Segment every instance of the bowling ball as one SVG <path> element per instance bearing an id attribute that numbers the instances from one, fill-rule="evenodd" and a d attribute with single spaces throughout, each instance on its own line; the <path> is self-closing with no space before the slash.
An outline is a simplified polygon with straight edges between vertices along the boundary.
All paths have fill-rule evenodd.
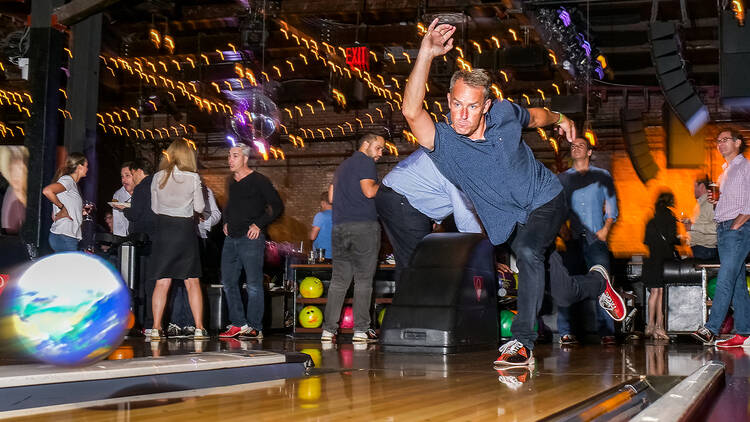
<path id="1" fill-rule="evenodd" d="M 352 329 L 354 325 L 354 321 L 353 312 L 352 306 L 345 306 L 342 310 L 340 321 L 340 328 L 345 329 Z"/>
<path id="2" fill-rule="evenodd" d="M 749 294 L 750 292 L 750 275 L 747 275 L 746 278 L 746 283 L 748 288 Z M 1 294 L 1 290 L 0 292 Z"/>
<path id="3" fill-rule="evenodd" d="M 498 287 L 510 288 L 515 286 L 515 280 L 512 273 L 510 272 L 498 271 Z"/>
<path id="4" fill-rule="evenodd" d="M 322 363 L 322 355 L 320 350 L 318 349 L 313 349 L 309 348 L 307 349 L 303 349 L 299 352 L 309 355 L 311 359 L 313 362 L 315 368 L 320 368 Z"/>
<path id="5" fill-rule="evenodd" d="M 513 277 L 515 282 L 514 288 L 517 289 L 518 289 L 518 273 L 513 273 Z"/>
<path id="6" fill-rule="evenodd" d="M 323 295 L 324 288 L 323 284 L 319 278 L 313 277 L 306 277 L 299 283 L 299 291 L 301 296 L 305 298 L 318 298 Z"/>
<path id="7" fill-rule="evenodd" d="M 1 295 L 5 288 L 8 282 L 9 278 L 10 277 L 6 274 L 0 274 L 0 295 Z"/>
<path id="8" fill-rule="evenodd" d="M 513 310 L 501 310 L 500 317 L 501 337 L 511 337 L 511 327 L 512 323 L 516 316 L 517 311 Z M 534 331 L 538 331 L 538 321 L 534 326 Z"/>
<path id="9" fill-rule="evenodd" d="M 319 308 L 315 306 L 306 306 L 299 312 L 299 321 L 301 326 L 305 328 L 315 328 L 320 327 L 323 321 L 323 314 Z"/>
<path id="10" fill-rule="evenodd" d="M 134 350 L 132 346 L 128 345 L 122 345 L 113 351 L 107 358 L 107 360 L 115 360 L 132 359 L 134 356 Z"/>
<path id="11" fill-rule="evenodd" d="M 5 309 L 9 315 L 12 327 L 20 346 L 30 355 L 44 362 L 57 365 L 74 366 L 90 364 L 108 356 L 123 341 L 130 311 L 130 293 L 118 272 L 108 263 L 94 255 L 72 252 L 47 256 L 33 263 L 5 291 Z"/>
<path id="12" fill-rule="evenodd" d="M 282 255 L 280 249 L 275 242 L 266 241 L 265 244 L 265 255 L 264 253 L 265 261 L 265 265 L 269 267 L 276 267 L 280 266 L 282 259 Z"/>
<path id="13" fill-rule="evenodd" d="M 297 396 L 300 401 L 300 407 L 305 408 L 314 408 L 318 407 L 321 396 L 322 388 L 322 382 L 320 376 L 313 376 L 300 379 L 297 385 Z"/>
<path id="14" fill-rule="evenodd" d="M 734 319 L 732 315 L 728 314 L 725 318 L 719 330 L 720 334 L 730 334 L 734 327 Z"/>
<path id="15" fill-rule="evenodd" d="M 386 312 L 387 307 L 383 307 L 378 313 L 377 319 L 378 327 L 381 327 L 383 322 L 384 317 Z"/>
<path id="16" fill-rule="evenodd" d="M 707 283 L 707 294 L 710 299 L 713 299 L 715 293 L 717 281 L 717 277 L 712 277 Z"/>

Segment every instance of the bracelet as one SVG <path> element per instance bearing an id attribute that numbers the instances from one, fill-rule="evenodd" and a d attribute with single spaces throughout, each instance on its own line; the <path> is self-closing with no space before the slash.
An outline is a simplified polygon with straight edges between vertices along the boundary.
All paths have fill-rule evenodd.
<path id="1" fill-rule="evenodd" d="M 562 123 L 564 115 L 560 112 L 555 112 L 558 113 L 559 117 L 556 123 L 553 124 L 555 125 L 560 125 L 558 124 Z"/>

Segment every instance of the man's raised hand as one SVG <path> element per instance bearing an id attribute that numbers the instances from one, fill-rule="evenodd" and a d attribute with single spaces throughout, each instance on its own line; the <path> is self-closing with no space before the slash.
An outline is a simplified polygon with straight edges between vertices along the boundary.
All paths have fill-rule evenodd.
<path id="1" fill-rule="evenodd" d="M 454 26 L 447 24 L 442 24 L 438 25 L 438 18 L 435 18 L 429 26 L 421 44 L 420 51 L 428 54 L 432 57 L 440 56 L 445 54 L 453 48 L 453 40 L 452 36 L 456 29 Z"/>

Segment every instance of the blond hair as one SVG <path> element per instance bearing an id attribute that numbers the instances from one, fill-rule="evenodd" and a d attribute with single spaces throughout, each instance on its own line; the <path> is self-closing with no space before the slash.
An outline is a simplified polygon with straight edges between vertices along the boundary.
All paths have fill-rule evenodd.
<path id="1" fill-rule="evenodd" d="M 492 78 L 490 73 L 484 69 L 478 69 L 468 70 L 462 69 L 455 72 L 452 76 L 450 82 L 449 89 L 451 93 L 456 81 L 461 80 L 467 85 L 474 87 L 483 88 L 483 100 L 490 98 L 490 91 L 492 83 Z"/>
<path id="2" fill-rule="evenodd" d="M 184 140 L 174 140 L 163 154 L 159 167 L 159 171 L 164 170 L 165 174 L 158 188 L 163 189 L 173 172 L 175 167 L 182 171 L 197 172 L 197 161 L 192 147 Z"/>

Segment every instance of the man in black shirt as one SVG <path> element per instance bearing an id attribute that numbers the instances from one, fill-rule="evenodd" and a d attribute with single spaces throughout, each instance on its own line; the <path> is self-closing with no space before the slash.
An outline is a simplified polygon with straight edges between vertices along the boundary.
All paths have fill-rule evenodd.
<path id="1" fill-rule="evenodd" d="M 221 261 L 221 276 L 229 313 L 230 325 L 220 336 L 226 338 L 241 336 L 262 339 L 262 320 L 264 312 L 263 270 L 265 243 L 264 231 L 271 222 L 278 218 L 283 209 L 283 204 L 277 192 L 268 178 L 248 167 L 247 163 L 251 150 L 249 146 L 241 144 L 230 149 L 228 160 L 229 167 L 233 174 L 228 183 L 228 201 L 224 211 L 224 232 L 227 237 L 224 242 Z M 243 267 L 246 274 L 246 282 L 248 298 L 247 309 L 243 309 L 238 282 Z"/>
<path id="2" fill-rule="evenodd" d="M 151 208 L 151 198 L 152 168 L 148 160 L 138 159 L 128 163 L 130 172 L 136 185 L 133 189 L 129 208 L 118 205 L 112 206 L 122 211 L 129 223 L 128 230 L 129 234 L 141 233 L 146 234 L 150 239 L 155 235 L 156 227 L 156 217 Z M 150 254 L 150 244 L 139 250 L 140 264 L 139 281 L 136 294 L 137 298 L 137 315 L 138 323 L 143 327 L 143 333 L 148 337 L 150 333 L 150 328 L 153 324 L 153 320 L 151 304 L 151 299 L 155 285 L 155 280 L 148 280 L 146 276 L 148 261 Z"/>
<path id="3" fill-rule="evenodd" d="M 375 331 L 370 328 L 370 306 L 374 273 L 376 269 L 381 236 L 374 199 L 379 187 L 375 163 L 382 155 L 385 141 L 383 137 L 373 134 L 366 134 L 360 139 L 360 149 L 340 164 L 335 173 L 333 183 L 329 188 L 329 197 L 333 206 L 332 254 L 333 263 L 332 274 L 325 311 L 321 341 L 328 342 L 333 341 L 345 295 L 354 277 L 355 282 L 353 307 L 354 321 L 353 342 L 367 342 L 378 341 Z"/>

